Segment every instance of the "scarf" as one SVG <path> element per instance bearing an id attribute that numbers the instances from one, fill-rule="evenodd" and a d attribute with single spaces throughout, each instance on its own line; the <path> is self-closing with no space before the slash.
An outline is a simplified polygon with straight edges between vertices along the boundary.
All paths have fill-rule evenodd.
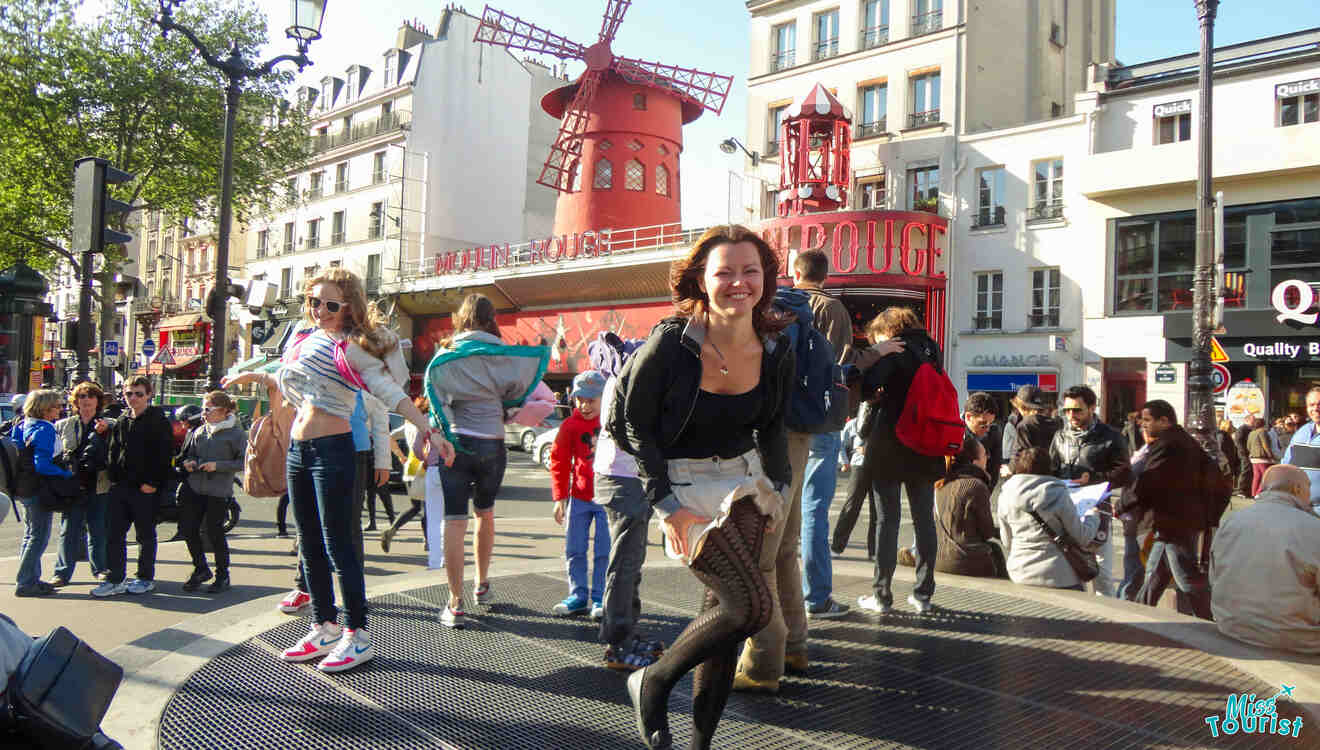
<path id="1" fill-rule="evenodd" d="M 236 414 L 232 413 L 220 422 L 216 423 L 204 422 L 204 434 L 208 439 L 214 436 L 216 432 L 233 427 L 237 424 L 237 418 Z"/>

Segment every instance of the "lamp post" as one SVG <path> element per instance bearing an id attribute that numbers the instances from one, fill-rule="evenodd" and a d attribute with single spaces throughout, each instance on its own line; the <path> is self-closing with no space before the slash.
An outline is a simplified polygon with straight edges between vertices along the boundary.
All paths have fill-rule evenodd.
<path id="1" fill-rule="evenodd" d="M 1219 456 L 1218 441 L 1214 439 L 1215 424 L 1210 361 L 1212 326 L 1214 257 L 1214 199 L 1212 193 L 1212 116 L 1213 30 L 1219 0 L 1194 0 L 1201 33 L 1199 66 L 1198 151 L 1195 270 L 1193 293 L 1193 352 L 1188 375 L 1188 407 L 1185 421 L 1191 433 L 1213 458 Z"/>
<path id="2" fill-rule="evenodd" d="M 224 368 L 227 316 L 225 291 L 229 288 L 228 269 L 231 216 L 234 132 L 242 84 L 247 79 L 265 77 L 281 62 L 294 62 L 300 71 L 312 63 L 306 54 L 311 42 L 319 39 L 327 0 L 290 0 L 290 26 L 286 28 L 286 36 L 296 41 L 297 55 L 280 55 L 260 64 L 250 65 L 242 59 L 237 43 L 232 45 L 227 57 L 219 58 L 187 27 L 174 22 L 172 12 L 185 0 L 158 0 L 159 12 L 153 21 L 160 28 L 163 37 L 176 30 L 189 40 L 208 65 L 220 71 L 226 78 L 225 122 L 223 143 L 215 282 L 214 310 L 207 310 L 213 320 L 209 379 L 211 388 L 218 389 Z"/>

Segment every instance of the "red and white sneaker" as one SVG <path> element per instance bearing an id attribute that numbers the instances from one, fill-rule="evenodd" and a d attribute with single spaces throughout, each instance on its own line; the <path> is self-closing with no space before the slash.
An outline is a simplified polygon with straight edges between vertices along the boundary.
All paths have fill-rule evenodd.
<path id="1" fill-rule="evenodd" d="M 280 658 L 285 661 L 292 662 L 299 662 L 308 661 L 332 652 L 343 639 L 344 632 L 338 624 L 326 622 L 312 625 L 307 636 L 302 639 L 294 646 L 284 651 Z"/>
<path id="2" fill-rule="evenodd" d="M 295 588 L 279 603 L 278 608 L 281 612 L 288 614 L 299 614 L 311 604 L 311 598 L 308 593 Z"/>
<path id="3" fill-rule="evenodd" d="M 343 635 L 338 644 L 325 659 L 317 665 L 318 670 L 329 673 L 345 671 L 356 667 L 374 657 L 374 649 L 369 634 L 364 629 L 354 630 L 344 629 Z"/>

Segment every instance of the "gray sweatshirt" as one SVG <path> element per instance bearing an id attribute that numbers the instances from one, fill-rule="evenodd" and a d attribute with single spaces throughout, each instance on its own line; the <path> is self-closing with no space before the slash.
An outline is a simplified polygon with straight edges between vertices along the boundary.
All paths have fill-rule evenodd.
<path id="1" fill-rule="evenodd" d="M 239 425 L 222 428 L 209 435 L 205 424 L 192 430 L 187 437 L 180 455 L 180 464 L 189 459 L 197 461 L 198 466 L 213 461 L 217 464 L 214 473 L 198 470 L 189 473 L 187 479 L 189 487 L 198 494 L 224 498 L 231 494 L 235 475 L 243 471 L 247 440 L 246 431 Z"/>

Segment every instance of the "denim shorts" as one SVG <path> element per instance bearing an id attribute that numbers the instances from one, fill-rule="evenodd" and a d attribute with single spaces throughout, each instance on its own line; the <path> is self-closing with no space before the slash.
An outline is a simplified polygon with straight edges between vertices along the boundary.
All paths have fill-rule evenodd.
<path id="1" fill-rule="evenodd" d="M 488 511 L 493 508 L 497 494 L 501 486 L 507 463 L 507 449 L 502 439 L 479 438 L 457 434 L 456 455 L 452 467 L 439 466 L 444 496 L 445 520 L 462 520 L 467 518 L 469 513 L 469 499 L 473 509 L 478 512 Z"/>

